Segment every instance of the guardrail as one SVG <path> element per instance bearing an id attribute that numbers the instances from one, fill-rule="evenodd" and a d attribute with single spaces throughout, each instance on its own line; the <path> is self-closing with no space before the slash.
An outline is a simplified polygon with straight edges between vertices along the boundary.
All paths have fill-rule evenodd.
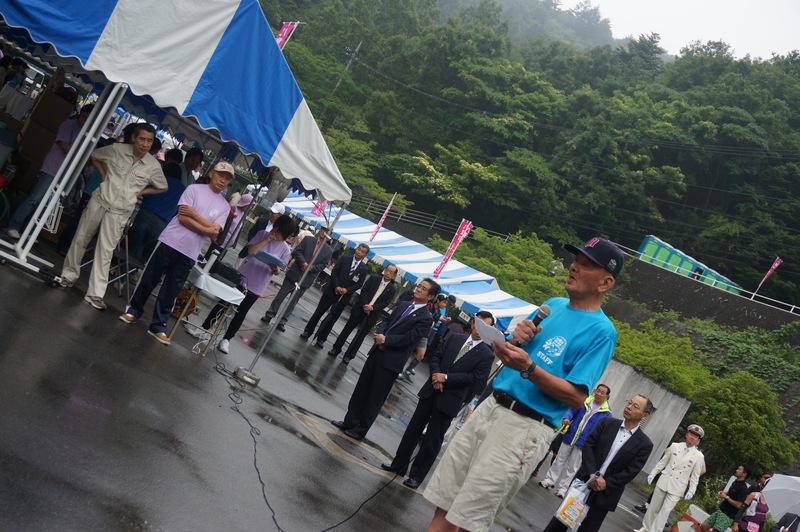
<path id="1" fill-rule="evenodd" d="M 458 229 L 460 222 L 453 222 L 433 214 L 422 211 L 407 208 L 404 213 L 392 211 L 387 215 L 387 219 L 411 224 L 446 233 L 454 234 Z M 350 209 L 357 208 L 360 212 L 372 215 L 377 220 L 382 216 L 388 206 L 388 202 L 380 200 L 368 198 L 363 198 L 354 196 L 349 205 Z M 510 235 L 482 228 L 488 234 L 503 239 L 506 243 Z"/>

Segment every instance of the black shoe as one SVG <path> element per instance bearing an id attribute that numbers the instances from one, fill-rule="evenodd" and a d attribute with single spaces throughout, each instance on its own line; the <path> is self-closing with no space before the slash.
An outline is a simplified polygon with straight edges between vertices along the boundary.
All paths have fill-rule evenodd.
<path id="1" fill-rule="evenodd" d="M 327 353 L 329 356 L 336 357 L 340 354 L 341 350 L 342 349 L 336 348 L 335 346 L 330 350 Z"/>
<path id="2" fill-rule="evenodd" d="M 647 509 L 648 508 L 644 505 L 646 504 L 642 504 L 634 506 L 634 509 L 642 513 L 646 513 Z"/>
<path id="3" fill-rule="evenodd" d="M 272 318 L 265 315 L 266 316 L 262 316 L 260 320 L 261 321 L 268 324 L 269 323 L 270 323 Z"/>
<path id="4" fill-rule="evenodd" d="M 346 429 L 348 430 L 344 430 L 344 434 L 349 437 L 358 441 L 362 441 L 365 437 L 365 434 L 362 434 L 358 433 L 351 429 Z"/>
<path id="5" fill-rule="evenodd" d="M 403 485 L 408 487 L 412 489 L 416 489 L 420 486 L 421 482 L 416 480 L 412 478 L 407 478 L 403 483 Z"/>
<path id="6" fill-rule="evenodd" d="M 343 431 L 348 430 L 344 422 L 342 421 L 331 420 L 331 424 L 337 428 Z"/>
<path id="7" fill-rule="evenodd" d="M 286 329 L 284 325 L 279 323 L 276 328 L 278 331 L 282 332 L 286 332 Z"/>
<path id="8" fill-rule="evenodd" d="M 342 359 L 341 363 L 347 366 L 352 359 L 352 357 L 348 357 L 346 356 Z"/>
<path id="9" fill-rule="evenodd" d="M 311 335 L 312 334 L 306 331 L 304 331 L 298 336 L 303 339 L 308 339 Z"/>
<path id="10" fill-rule="evenodd" d="M 389 464 L 382 463 L 380 466 L 382 470 L 393 473 L 397 474 L 400 476 L 406 476 L 396 468 Z"/>
<path id="11" fill-rule="evenodd" d="M 324 347 L 324 342 L 320 341 L 318 341 L 312 345 L 317 348 L 321 348 L 320 349 Z"/>

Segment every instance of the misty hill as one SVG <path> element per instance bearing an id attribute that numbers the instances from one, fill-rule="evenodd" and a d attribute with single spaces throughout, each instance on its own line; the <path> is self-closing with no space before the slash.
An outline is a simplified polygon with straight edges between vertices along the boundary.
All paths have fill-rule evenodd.
<path id="1" fill-rule="evenodd" d="M 518 45 L 528 41 L 543 38 L 570 43 L 581 48 L 588 48 L 605 45 L 618 46 L 626 46 L 630 39 L 615 39 L 612 34 L 611 21 L 601 16 L 598 7 L 592 7 L 590 1 L 582 2 L 572 9 L 562 9 L 559 0 L 496 0 L 502 9 L 500 18 L 507 27 L 507 33 L 512 42 Z M 457 16 L 466 8 L 476 8 L 481 4 L 481 0 L 438 0 L 443 21 L 452 16 Z"/>

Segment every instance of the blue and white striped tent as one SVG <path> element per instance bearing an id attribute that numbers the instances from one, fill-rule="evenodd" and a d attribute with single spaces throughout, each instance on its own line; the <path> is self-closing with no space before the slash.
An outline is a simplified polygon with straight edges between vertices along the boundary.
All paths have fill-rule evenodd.
<path id="1" fill-rule="evenodd" d="M 32 43 L 49 43 L 57 55 L 67 61 L 76 61 L 88 72 L 100 72 L 110 82 L 126 82 L 134 94 L 149 96 L 160 108 L 174 108 L 180 116 L 193 116 L 203 128 L 217 130 L 223 141 L 235 141 L 244 153 L 257 154 L 265 165 L 279 167 L 284 177 L 299 179 L 307 190 L 315 189 L 323 198 L 334 201 L 348 201 L 351 195 L 277 44 L 257 0 L 220 0 L 213 2 L 196 2 L 191 0 L 11 0 L 2 5 L 2 18 L 17 32 L 23 27 Z"/>
<path id="2" fill-rule="evenodd" d="M 333 237 L 341 241 L 352 248 L 363 242 L 369 244 L 371 248 L 368 257 L 372 260 L 383 265 L 391 263 L 397 266 L 400 274 L 410 281 L 415 282 L 426 277 L 432 277 L 433 272 L 441 261 L 443 255 L 390 230 L 382 228 L 373 241 L 368 242 L 377 225 L 344 209 L 333 229 Z M 440 275 L 440 281 L 452 284 L 473 281 L 495 282 L 494 278 L 451 258 Z M 306 221 L 318 226 L 326 222 L 322 216 L 316 216 L 311 213 L 314 203 L 300 194 L 291 194 L 282 202 L 286 208 Z M 333 206 L 330 214 L 326 213 L 329 219 L 334 219 L 339 209 Z"/>
<path id="3" fill-rule="evenodd" d="M 368 240 L 376 228 L 376 224 L 344 209 L 333 230 L 333 237 L 353 248 L 362 242 L 370 245 L 369 259 L 384 265 L 393 264 L 398 267 L 400 275 L 413 282 L 433 276 L 433 272 L 442 260 L 443 255 L 423 245 L 385 228 L 381 229 L 372 242 Z M 501 329 L 505 330 L 516 321 L 525 317 L 538 308 L 501 290 L 493 277 L 451 259 L 439 278 L 444 293 L 455 295 L 458 304 L 465 312 L 472 314 L 482 309 L 492 311 Z M 325 222 L 324 217 L 311 214 L 314 202 L 299 194 L 291 194 L 283 202 L 289 211 L 309 223 L 319 226 Z M 327 215 L 329 219 L 334 219 L 339 209 L 333 207 Z"/>
<path id="4" fill-rule="evenodd" d="M 442 292 L 455 296 L 457 304 L 464 312 L 473 315 L 479 310 L 487 310 L 493 313 L 501 330 L 507 330 L 519 320 L 524 318 L 536 310 L 538 306 L 528 303 L 505 292 L 485 282 L 469 282 L 455 285 L 442 284 Z"/>

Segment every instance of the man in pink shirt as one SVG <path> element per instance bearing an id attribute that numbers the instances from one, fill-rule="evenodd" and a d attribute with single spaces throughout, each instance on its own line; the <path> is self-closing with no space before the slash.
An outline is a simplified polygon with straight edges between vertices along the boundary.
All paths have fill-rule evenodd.
<path id="1" fill-rule="evenodd" d="M 16 239 L 20 238 L 20 231 L 26 220 L 35 210 L 37 206 L 44 198 L 54 178 L 64 161 L 69 150 L 89 116 L 94 106 L 90 104 L 82 108 L 77 118 L 66 120 L 60 125 L 53 145 L 45 158 L 34 185 L 28 196 L 19 206 L 10 218 L 5 231 L 10 237 Z"/>
<path id="2" fill-rule="evenodd" d="M 186 280 L 207 237 L 216 240 L 227 218 L 230 208 L 222 193 L 230 184 L 234 177 L 234 170 L 231 164 L 221 161 L 210 171 L 210 183 L 189 185 L 179 200 L 178 215 L 173 218 L 161 234 L 158 245 L 141 276 L 140 282 L 125 313 L 118 317 L 122 321 L 131 325 L 142 316 L 144 304 L 163 274 L 164 279 L 156 301 L 148 332 L 164 345 L 170 345 L 170 340 L 166 333 L 166 324 L 173 308 L 175 299 Z"/>

